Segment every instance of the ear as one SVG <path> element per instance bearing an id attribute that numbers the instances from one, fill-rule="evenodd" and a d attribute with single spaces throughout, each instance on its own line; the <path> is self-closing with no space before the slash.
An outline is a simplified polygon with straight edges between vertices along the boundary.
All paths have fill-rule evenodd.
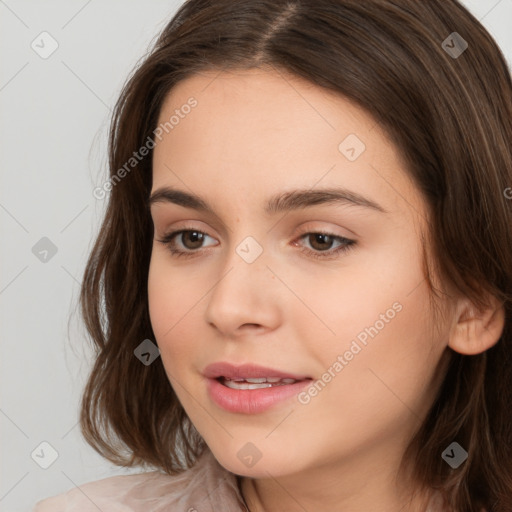
<path id="1" fill-rule="evenodd" d="M 490 305 L 483 310 L 478 310 L 472 302 L 466 296 L 458 301 L 454 318 L 454 322 L 450 332 L 448 346 L 457 352 L 466 355 L 473 355 L 481 353 L 495 345 L 498 341 L 503 331 L 505 323 L 505 312 L 502 304 L 496 297 L 490 297 L 489 303 Z"/>

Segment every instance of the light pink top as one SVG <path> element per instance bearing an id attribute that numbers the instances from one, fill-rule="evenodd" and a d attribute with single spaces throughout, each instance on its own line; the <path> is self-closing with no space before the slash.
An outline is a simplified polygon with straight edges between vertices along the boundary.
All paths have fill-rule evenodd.
<path id="1" fill-rule="evenodd" d="M 84 484 L 65 493 L 37 502 L 32 512 L 185 512 L 247 512 L 234 474 L 228 471 L 217 462 L 210 450 L 206 449 L 193 467 L 181 474 L 172 476 L 156 471 L 130 475 L 115 476 Z"/>
<path id="2" fill-rule="evenodd" d="M 178 475 L 172 476 L 156 471 L 130 475 L 115 476 L 84 484 L 65 493 L 37 502 L 32 512 L 206 512 L 248 512 L 237 483 L 236 475 L 228 471 L 217 462 L 210 450 L 206 449 L 193 467 Z M 426 512 L 444 512 L 440 495 L 436 493 L 431 501 Z"/>

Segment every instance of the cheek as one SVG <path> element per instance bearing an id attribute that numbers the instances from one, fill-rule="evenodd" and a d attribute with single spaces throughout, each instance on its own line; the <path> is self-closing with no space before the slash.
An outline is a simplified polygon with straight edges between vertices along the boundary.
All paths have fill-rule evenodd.
<path id="1" fill-rule="evenodd" d="M 322 383 L 317 384 L 319 390 L 315 409 L 317 421 L 330 421 L 329 411 L 342 407 L 350 423 L 364 425 L 372 422 L 376 425 L 387 425 L 391 429 L 401 422 L 419 417 L 428 403 L 436 367 L 445 346 L 442 335 L 436 339 L 430 334 L 432 318 L 428 310 L 428 289 L 424 282 L 410 296 L 405 293 L 393 294 L 376 307 L 366 306 L 373 312 L 370 316 L 366 313 L 347 321 L 346 325 L 339 324 L 340 333 L 345 328 L 345 334 L 333 345 L 323 345 L 322 361 L 326 371 L 320 378 L 321 382 L 329 381 L 324 388 Z"/>
<path id="2" fill-rule="evenodd" d="M 324 298 L 316 292 L 308 294 L 317 309 L 336 334 L 329 337 L 323 336 L 314 348 L 314 355 L 323 368 L 321 379 L 331 391 L 323 393 L 325 402 L 334 406 L 339 403 L 340 396 L 350 397 L 349 402 L 355 406 L 365 403 L 377 409 L 389 401 L 400 407 L 398 396 L 407 403 L 413 403 L 421 396 L 431 380 L 437 363 L 446 345 L 444 334 L 441 330 L 437 337 L 432 334 L 433 320 L 429 303 L 429 291 L 423 275 L 420 252 L 414 247 L 402 244 L 401 251 L 389 250 L 350 267 L 350 271 L 335 281 L 326 284 Z"/>
<path id="3" fill-rule="evenodd" d="M 203 352 L 204 335 L 205 329 L 201 322 L 200 311 L 204 310 L 206 292 L 212 287 L 203 271 L 196 271 L 190 266 L 182 266 L 171 263 L 165 250 L 156 247 L 151 259 L 148 277 L 148 306 L 150 319 L 154 335 L 161 354 L 162 362 L 171 381 L 175 375 L 180 382 L 184 379 L 192 361 L 198 354 Z"/>
<path id="4" fill-rule="evenodd" d="M 163 266 L 159 260 L 159 258 L 154 256 L 154 250 L 152 256 L 150 263 L 148 277 L 148 307 L 152 327 L 157 340 L 160 339 L 163 333 L 172 326 L 172 320 L 171 315 L 174 310 L 175 297 L 171 287 L 167 286 L 167 278 Z"/>
<path id="5" fill-rule="evenodd" d="M 310 323 L 316 322 L 316 337 L 320 336 L 331 348 L 334 344 L 337 350 L 342 352 L 350 349 L 351 342 L 356 339 L 363 345 L 373 339 L 381 339 L 381 346 L 387 338 L 386 333 L 392 338 L 399 342 L 429 324 L 432 320 L 425 314 L 428 307 L 428 297 L 422 271 L 420 254 L 413 245 L 402 244 L 400 251 L 396 251 L 394 243 L 377 251 L 366 250 L 350 257 L 345 266 L 328 274 L 324 272 L 312 278 L 310 274 L 297 277 L 295 289 L 305 298 L 304 302 L 315 312 L 318 320 L 314 319 L 313 315 L 296 314 L 294 318 L 299 322 Z M 321 323 L 330 329 L 323 329 Z M 311 331 L 311 339 L 316 338 Z M 332 353 L 328 350 L 328 354 L 332 358 Z"/>
<path id="6" fill-rule="evenodd" d="M 198 300 L 199 293 L 191 285 L 189 280 L 184 276 L 184 272 L 179 273 L 165 261 L 165 255 L 157 254 L 152 256 L 149 269 L 148 282 L 148 306 L 151 324 L 165 363 L 167 351 L 177 344 L 170 345 L 167 341 L 181 339 L 176 336 L 177 331 L 186 320 L 186 315 L 192 304 Z"/>

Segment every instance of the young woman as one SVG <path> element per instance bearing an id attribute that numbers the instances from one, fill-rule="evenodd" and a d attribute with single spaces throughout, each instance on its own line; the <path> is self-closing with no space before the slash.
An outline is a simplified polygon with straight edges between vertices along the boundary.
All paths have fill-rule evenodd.
<path id="1" fill-rule="evenodd" d="M 512 510 L 512 299 L 512 83 L 503 54 L 481 24 L 456 0 L 215 0 L 187 0 L 167 26 L 152 51 L 129 79 L 116 106 L 110 130 L 110 178 L 93 192 L 109 201 L 105 218 L 85 272 L 81 298 L 84 318 L 98 354 L 83 396 L 81 426 L 86 439 L 97 451 L 118 465 L 143 467 L 151 471 L 92 482 L 36 504 L 35 511 L 251 511 L 503 512 Z"/>

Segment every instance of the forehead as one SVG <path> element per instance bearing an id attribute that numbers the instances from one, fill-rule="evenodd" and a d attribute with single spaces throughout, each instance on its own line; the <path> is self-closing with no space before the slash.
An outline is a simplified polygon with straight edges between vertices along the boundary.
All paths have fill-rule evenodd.
<path id="1" fill-rule="evenodd" d="M 317 86 L 299 77 L 276 70 L 252 69 L 226 72 L 208 71 L 194 75 L 178 83 L 168 94 L 162 106 L 158 122 L 161 126 L 174 116 L 172 127 L 156 144 L 153 161 L 153 189 L 166 185 L 189 186 L 202 195 L 215 195 L 217 191 L 246 193 L 263 198 L 276 189 L 322 186 L 345 186 L 380 198 L 391 210 L 405 207 L 404 198 L 416 192 L 407 174 L 399 153 L 372 116 L 338 93 Z M 192 97 L 196 103 L 193 108 L 184 108 Z"/>
<path id="2" fill-rule="evenodd" d="M 179 110 L 193 96 L 199 104 L 192 110 L 191 115 L 194 119 L 194 128 L 214 128 L 222 127 L 224 131 L 239 133 L 240 128 L 245 128 L 244 132 L 274 137 L 277 131 L 283 130 L 295 136 L 300 132 L 303 136 L 320 137 L 336 134 L 335 138 L 345 129 L 350 129 L 363 137 L 365 133 L 379 127 L 371 116 L 338 93 L 315 85 L 295 75 L 282 71 L 257 68 L 237 71 L 204 71 L 179 82 L 168 94 L 161 109 L 159 123 L 164 123 L 175 110 Z M 175 133 L 187 130 L 176 126 Z M 207 126 L 203 126 L 202 121 L 209 117 Z M 378 129 L 376 135 L 386 137 Z M 286 133 L 280 133 L 283 139 Z"/>

